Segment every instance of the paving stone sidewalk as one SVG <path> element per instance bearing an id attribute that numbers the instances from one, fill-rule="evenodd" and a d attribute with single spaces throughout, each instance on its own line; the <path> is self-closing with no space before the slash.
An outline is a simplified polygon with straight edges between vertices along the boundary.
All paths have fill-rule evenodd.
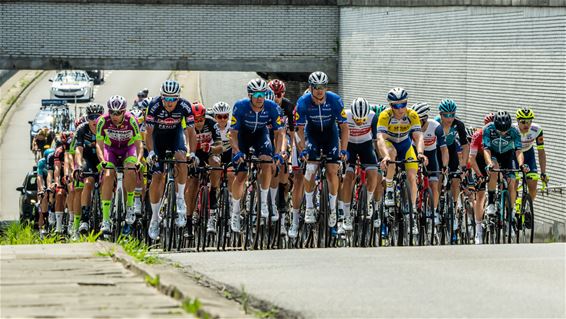
<path id="1" fill-rule="evenodd" d="M 191 317 L 180 308 L 179 302 L 158 292 L 155 288 L 148 286 L 143 278 L 124 268 L 122 264 L 115 262 L 109 257 L 97 256 L 97 252 L 102 249 L 98 244 L 82 244 L 0 246 L 0 318 L 43 317 L 72 318 L 106 317 L 127 318 L 139 317 L 150 318 L 168 318 Z"/>

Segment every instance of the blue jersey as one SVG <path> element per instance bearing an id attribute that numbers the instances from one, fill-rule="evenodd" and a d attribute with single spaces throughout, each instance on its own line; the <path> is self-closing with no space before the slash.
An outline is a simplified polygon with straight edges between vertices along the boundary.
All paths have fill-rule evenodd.
<path id="1" fill-rule="evenodd" d="M 191 103 L 185 99 L 179 98 L 179 99 L 175 107 L 171 112 L 167 111 L 163 105 L 161 97 L 156 97 L 149 103 L 146 119 L 146 123 L 148 127 L 152 127 L 154 130 L 154 134 L 166 134 L 177 133 L 178 131 L 182 131 L 183 125 L 183 119 L 187 127 L 191 127 L 194 126 L 194 117 L 192 113 Z"/>
<path id="2" fill-rule="evenodd" d="M 42 175 L 40 176 L 46 177 L 48 173 L 47 166 L 47 159 L 44 157 L 39 160 L 37 164 L 37 175 Z"/>
<path id="3" fill-rule="evenodd" d="M 347 122 L 346 114 L 344 110 L 344 106 L 340 96 L 332 92 L 327 91 L 325 100 L 323 104 L 317 105 L 313 103 L 311 93 L 308 93 L 300 97 L 297 102 L 296 125 L 299 126 L 304 126 L 306 125 L 311 132 L 315 131 L 336 130 L 336 123 L 341 124 Z"/>
<path id="4" fill-rule="evenodd" d="M 270 100 L 265 100 L 262 110 L 256 113 L 252 108 L 251 102 L 249 98 L 245 98 L 238 101 L 234 104 L 233 112 L 231 120 L 231 130 L 244 131 L 252 133 L 259 131 L 267 130 L 267 129 L 270 124 L 273 130 L 277 130 L 282 128 L 282 120 L 276 103 Z"/>
<path id="5" fill-rule="evenodd" d="M 482 140 L 484 149 L 488 149 L 493 152 L 501 154 L 513 150 L 520 150 L 522 146 L 521 140 L 521 136 L 519 132 L 515 127 L 511 127 L 505 135 L 501 135 L 496 129 L 494 123 L 491 123 L 483 127 L 483 138 Z"/>

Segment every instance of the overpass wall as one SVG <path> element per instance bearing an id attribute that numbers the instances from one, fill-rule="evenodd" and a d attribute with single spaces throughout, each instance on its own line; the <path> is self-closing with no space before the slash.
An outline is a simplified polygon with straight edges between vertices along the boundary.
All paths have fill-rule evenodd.
<path id="1" fill-rule="evenodd" d="M 195 70 L 303 72 L 308 69 L 322 69 L 336 75 L 336 62 L 338 54 L 338 26 L 339 10 L 337 6 L 324 5 L 307 5 L 311 2 L 317 4 L 321 1 L 306 1 L 306 5 L 237 5 L 223 4 L 207 5 L 205 1 L 198 2 L 168 1 L 161 3 L 153 1 L 125 1 L 101 3 L 81 1 L 16 1 L 10 2 L 0 2 L 0 68 L 22 68 L 55 69 L 79 67 L 85 69 L 162 69 Z"/>
<path id="2" fill-rule="evenodd" d="M 367 97 L 371 103 L 385 103 L 386 92 L 392 87 L 401 86 L 406 88 L 410 95 L 410 103 L 425 101 L 435 108 L 442 98 L 454 98 L 459 106 L 459 115 L 468 125 L 481 126 L 484 113 L 503 109 L 513 113 L 519 106 L 533 106 L 536 116 L 536 123 L 543 125 L 551 186 L 566 185 L 566 171 L 564 167 L 564 154 L 566 147 L 566 8 L 473 6 L 426 7 L 345 6 L 340 9 L 340 87 L 346 104 L 358 96 Z M 537 221 L 547 226 L 556 223 L 563 234 L 566 217 L 566 193 L 551 193 L 536 200 Z"/>

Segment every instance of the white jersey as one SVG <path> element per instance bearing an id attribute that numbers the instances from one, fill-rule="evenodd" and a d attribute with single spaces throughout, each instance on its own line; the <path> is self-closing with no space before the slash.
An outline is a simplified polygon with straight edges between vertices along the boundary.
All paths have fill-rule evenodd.
<path id="1" fill-rule="evenodd" d="M 374 112 L 372 111 L 369 112 L 367 121 L 361 125 L 357 125 L 353 120 L 351 110 L 347 109 L 346 112 L 347 121 L 349 128 L 349 143 L 358 144 L 364 143 L 371 140 L 376 139 L 377 125 L 377 120 L 378 118 Z"/>
<path id="2" fill-rule="evenodd" d="M 440 123 L 432 119 L 428 119 L 427 122 L 428 124 L 426 129 L 423 133 L 424 147 L 425 145 L 425 151 L 433 151 L 440 147 L 446 147 L 444 132 Z"/>
<path id="3" fill-rule="evenodd" d="M 217 123 L 218 129 L 220 132 L 222 144 L 225 151 L 229 149 L 231 149 L 230 139 L 229 132 L 230 126 L 230 125 L 229 121 L 224 129 L 221 129 L 219 125 Z"/>
<path id="4" fill-rule="evenodd" d="M 519 132 L 521 136 L 522 153 L 523 152 L 530 150 L 533 146 L 537 138 L 542 135 L 542 129 L 538 124 L 532 123 L 530 128 L 525 134 L 520 131 L 517 123 L 512 124 Z"/>

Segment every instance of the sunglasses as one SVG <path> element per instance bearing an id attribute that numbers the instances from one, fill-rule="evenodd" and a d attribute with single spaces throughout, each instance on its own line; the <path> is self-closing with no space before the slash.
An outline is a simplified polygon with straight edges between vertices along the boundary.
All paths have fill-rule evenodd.
<path id="1" fill-rule="evenodd" d="M 195 119 L 194 117 L 194 122 L 198 123 L 203 122 L 205 121 L 205 117 L 196 117 Z"/>
<path id="2" fill-rule="evenodd" d="M 215 115 L 215 118 L 218 119 L 227 120 L 229 116 L 227 115 L 229 114 L 226 114 L 222 115 Z"/>
<path id="3" fill-rule="evenodd" d="M 312 88 L 316 90 L 323 90 L 327 88 L 327 86 L 325 85 L 311 85 L 311 89 Z"/>
<path id="4" fill-rule="evenodd" d="M 281 98 L 282 97 L 284 93 L 279 93 L 275 94 L 276 98 Z"/>
<path id="5" fill-rule="evenodd" d="M 532 122 L 532 120 L 519 120 L 519 123 L 522 124 L 531 124 Z"/>
<path id="6" fill-rule="evenodd" d="M 353 121 L 356 123 L 364 123 L 366 122 L 368 118 L 366 117 L 364 118 L 358 118 L 360 119 L 353 118 Z"/>
<path id="7" fill-rule="evenodd" d="M 265 98 L 266 94 L 266 92 L 256 92 L 252 94 L 252 97 L 255 98 Z"/>
<path id="8" fill-rule="evenodd" d="M 178 99 L 178 97 L 170 97 L 164 96 L 163 99 L 165 102 L 176 102 Z"/>
<path id="9" fill-rule="evenodd" d="M 449 118 L 453 118 L 455 117 L 455 113 L 454 112 L 450 113 L 441 112 L 440 114 L 442 117 Z"/>
<path id="10" fill-rule="evenodd" d="M 96 120 L 98 119 L 100 115 L 98 114 L 92 114 L 87 116 L 87 120 L 92 121 Z"/>
<path id="11" fill-rule="evenodd" d="M 390 103 L 390 106 L 394 109 L 398 109 L 405 108 L 407 106 L 407 102 L 403 102 L 405 103 L 401 103 L 393 104 L 395 103 Z"/>
<path id="12" fill-rule="evenodd" d="M 124 114 L 126 112 L 124 111 L 110 111 L 110 114 L 114 116 L 119 116 Z"/>

